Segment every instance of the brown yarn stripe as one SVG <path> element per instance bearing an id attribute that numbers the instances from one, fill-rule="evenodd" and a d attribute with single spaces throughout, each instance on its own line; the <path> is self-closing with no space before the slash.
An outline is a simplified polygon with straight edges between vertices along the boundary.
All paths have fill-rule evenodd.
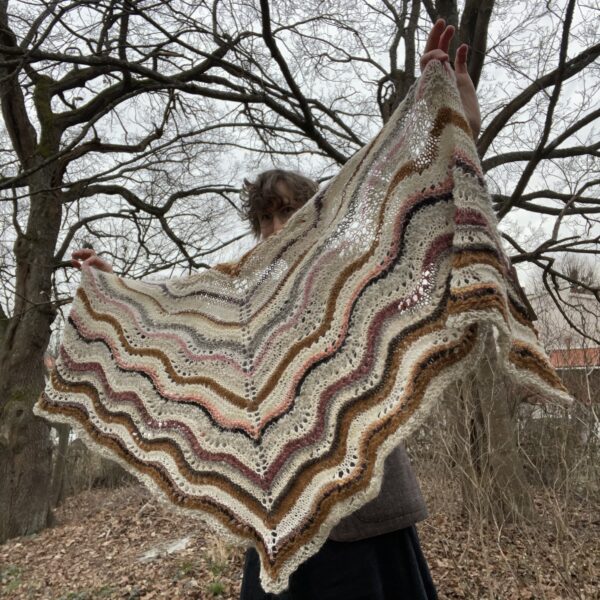
<path id="1" fill-rule="evenodd" d="M 184 377 L 177 374 L 170 360 L 163 352 L 156 348 L 146 349 L 133 347 L 126 339 L 122 328 L 118 320 L 108 314 L 100 313 L 93 309 L 86 293 L 80 287 L 76 295 L 81 299 L 89 314 L 96 320 L 110 324 L 115 331 L 120 342 L 129 354 L 136 356 L 150 356 L 159 360 L 163 365 L 170 378 L 179 385 L 192 384 L 205 385 L 225 397 L 236 407 L 254 410 L 272 393 L 287 367 L 295 357 L 321 337 L 327 334 L 337 306 L 336 302 L 342 285 L 353 272 L 361 268 L 371 257 L 375 250 L 373 245 L 370 251 L 360 259 L 349 265 L 343 270 L 337 280 L 337 284 L 332 289 L 333 293 L 328 295 L 324 317 L 319 328 L 292 346 L 278 363 L 275 369 L 257 392 L 255 400 L 248 400 L 219 385 L 214 379 L 203 376 L 192 376 Z"/>
<path id="2" fill-rule="evenodd" d="M 555 389 L 568 393 L 567 389 L 558 375 L 555 371 L 548 368 L 548 362 L 533 348 L 520 342 L 513 342 L 509 355 L 509 360 L 522 369 L 531 371 L 548 384 Z"/>
<path id="3" fill-rule="evenodd" d="M 495 252 L 491 250 L 463 250 L 454 253 L 453 260 L 453 268 L 461 268 L 478 264 L 485 264 L 494 268 L 502 275 L 506 278 L 510 277 L 503 263 Z M 510 312 L 517 321 L 522 325 L 527 327 L 535 332 L 534 326 L 523 312 L 523 310 L 508 294 Z"/>
<path id="4" fill-rule="evenodd" d="M 244 502 L 248 508 L 272 527 L 276 525 L 289 508 L 295 502 L 306 485 L 318 471 L 327 468 L 340 461 L 342 455 L 339 450 L 329 458 L 323 468 L 323 462 L 316 462 L 303 471 L 303 475 L 297 480 L 291 489 L 287 489 L 284 500 L 279 506 L 277 512 L 271 514 L 268 520 L 264 518 L 264 508 L 258 502 L 253 506 Z M 208 483 L 217 487 L 241 501 L 238 488 L 232 487 L 229 480 L 215 474 L 198 476 L 188 465 L 178 447 L 155 441 L 140 440 L 140 446 L 146 450 L 160 450 L 170 455 L 186 478 L 195 483 Z M 129 417 L 109 413 L 100 402 L 95 388 L 91 384 L 85 385 L 68 382 L 61 383 L 57 381 L 55 370 L 51 379 L 54 386 L 58 391 L 73 391 L 86 394 L 90 399 L 98 415 L 106 422 L 115 422 L 126 427 L 131 434 L 136 430 Z M 371 408 L 382 398 L 389 394 L 392 383 L 389 377 L 382 382 L 382 391 L 362 401 L 360 406 L 352 405 L 343 417 L 339 430 L 343 440 L 347 435 L 350 425 L 357 415 Z M 436 320 L 414 331 L 399 343 L 394 351 L 392 362 L 391 371 L 396 372 L 399 364 L 407 349 L 419 338 L 442 328 L 446 317 L 442 316 Z M 82 425 L 87 429 L 87 423 L 84 418 Z M 60 413 L 60 409 L 53 411 Z"/>
<path id="5" fill-rule="evenodd" d="M 191 499 L 174 491 L 170 480 L 163 471 L 161 467 L 156 467 L 139 460 L 111 438 L 91 425 L 86 413 L 82 408 L 62 404 L 58 406 L 49 402 L 46 394 L 42 393 L 38 401 L 42 409 L 51 414 L 64 415 L 81 424 L 87 433 L 98 445 L 106 447 L 134 468 L 134 470 L 150 477 L 174 504 L 196 510 L 208 512 L 230 530 L 238 534 L 242 531 L 254 534 L 247 536 L 253 538 L 255 542 L 259 543 L 260 539 L 254 530 L 239 521 L 236 516 L 226 507 L 207 497 Z M 74 385 L 62 387 L 54 387 L 60 391 L 71 392 Z M 87 390 L 76 390 L 87 395 L 91 398 Z M 159 446 L 165 446 L 161 442 Z"/>
<path id="6" fill-rule="evenodd" d="M 424 394 L 431 379 L 445 369 L 450 368 L 469 354 L 475 343 L 473 328 L 461 338 L 457 344 L 449 345 L 442 350 L 443 354 L 432 366 L 428 364 L 431 356 L 424 357 L 417 366 L 419 370 L 410 380 L 406 396 L 411 399 L 387 421 L 368 430 L 364 438 L 366 442 L 359 456 L 366 456 L 385 441 L 391 433 L 405 423 L 420 405 Z M 364 473 L 361 481 L 352 480 L 345 486 L 330 485 L 316 509 L 316 514 L 311 525 L 290 535 L 282 545 L 275 560 L 271 561 L 261 544 L 257 549 L 262 556 L 263 562 L 271 574 L 275 573 L 282 562 L 313 536 L 332 509 L 336 504 L 366 489 L 373 476 L 374 462 L 363 460 Z M 438 348 L 434 355 L 440 353 Z"/>
<path id="7" fill-rule="evenodd" d="M 258 546 L 262 548 L 262 540 L 253 528 L 245 526 L 232 515 L 228 515 L 226 520 L 221 513 L 226 509 L 212 500 L 181 497 L 172 490 L 171 485 L 160 467 L 152 467 L 146 463 L 142 463 L 113 440 L 98 432 L 88 420 L 83 409 L 64 406 L 58 408 L 47 402 L 45 395 L 41 402 L 43 408 L 51 413 L 68 415 L 80 422 L 87 432 L 100 444 L 109 447 L 134 467 L 150 476 L 173 501 L 189 508 L 205 510 L 218 517 L 220 521 L 238 534 L 242 531 L 254 540 Z M 158 449 L 170 455 L 175 461 L 179 469 L 184 472 L 187 479 L 196 483 L 206 483 L 223 489 L 256 515 L 271 528 L 277 524 L 288 508 L 282 504 L 276 514 L 265 518 L 264 508 L 255 499 L 244 494 L 244 499 L 237 493 L 231 491 L 230 482 L 224 478 L 222 482 L 214 482 L 214 475 L 207 477 L 198 477 L 189 471 L 189 467 L 178 447 L 156 441 L 137 440 L 141 448 L 147 451 Z M 129 420 L 121 417 L 110 416 L 99 402 L 96 391 L 91 385 L 92 395 L 86 386 L 70 384 L 62 386 L 53 372 L 52 383 L 58 391 L 73 391 L 86 394 L 92 401 L 97 412 L 105 422 L 112 421 L 123 425 L 132 433 Z M 305 479 L 323 468 L 328 468 L 341 459 L 339 448 L 334 456 L 319 464 L 313 465 L 309 473 L 303 472 L 293 492 L 293 499 L 288 496 L 287 500 L 295 502 L 302 491 L 306 486 Z M 360 411 L 354 408 L 343 417 L 343 432 L 342 439 L 346 439 L 348 429 L 357 414 L 369 409 L 375 402 L 372 396 L 367 405 Z M 336 498 L 345 498 L 357 491 L 356 485 L 351 489 L 349 481 L 346 491 L 341 490 L 324 505 L 328 515 L 328 508 Z M 403 411 L 400 423 L 404 422 L 416 408 L 418 403 L 413 400 L 406 407 L 413 407 Z M 419 370 L 411 380 L 417 380 L 422 374 L 422 369 L 429 369 L 427 356 L 415 368 Z M 388 395 L 392 384 L 391 379 L 388 377 L 379 396 Z M 394 353 L 395 357 L 403 355 L 405 351 L 399 352 L 403 344 L 399 344 Z M 385 439 L 385 427 L 376 439 Z M 368 475 L 370 478 L 372 467 L 368 467 Z M 426 377 L 420 387 L 428 383 Z M 421 399 L 417 392 L 413 397 Z M 361 489 L 367 485 L 368 480 Z"/>

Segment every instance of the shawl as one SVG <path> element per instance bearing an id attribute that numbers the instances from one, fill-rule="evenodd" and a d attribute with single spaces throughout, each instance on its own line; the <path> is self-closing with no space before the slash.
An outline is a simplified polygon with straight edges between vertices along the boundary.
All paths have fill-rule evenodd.
<path id="1" fill-rule="evenodd" d="M 568 395 L 540 347 L 525 298 L 502 246 L 490 200 L 451 68 L 433 60 L 382 130 L 347 162 L 333 179 L 289 219 L 286 227 L 251 250 L 238 263 L 160 282 L 131 280 L 84 267 L 55 366 L 33 412 L 51 421 L 68 423 L 91 448 L 119 462 L 174 508 L 198 517 L 239 545 L 256 547 L 261 560 L 261 582 L 266 591 L 279 592 L 287 587 L 290 574 L 324 544 L 332 527 L 378 494 L 385 458 L 424 418 L 449 385 L 472 374 L 484 352 L 485 340 L 495 339 L 501 368 L 517 382 L 549 399 L 568 400 Z"/>

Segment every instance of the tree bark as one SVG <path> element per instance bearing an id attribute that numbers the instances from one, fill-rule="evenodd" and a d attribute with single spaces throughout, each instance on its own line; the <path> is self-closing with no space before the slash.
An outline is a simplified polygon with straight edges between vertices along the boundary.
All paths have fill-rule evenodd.
<path id="1" fill-rule="evenodd" d="M 28 178 L 29 212 L 26 230 L 17 227 L 15 247 L 16 267 L 15 300 L 12 314 L 5 323 L 0 341 L 0 482 L 0 543 L 9 538 L 39 531 L 50 523 L 51 444 L 48 424 L 33 415 L 32 408 L 44 386 L 44 356 L 50 337 L 50 327 L 56 314 L 52 301 L 52 279 L 54 268 L 54 255 L 62 219 L 59 170 L 56 163 L 44 165 L 45 159 L 58 151 L 60 136 L 52 111 L 48 86 L 51 80 L 46 76 L 31 73 L 35 81 L 33 99 L 39 122 L 39 137 L 29 117 L 19 79 L 20 64 L 6 60 L 0 63 L 0 76 L 3 80 L 0 97 L 3 118 L 22 170 L 33 170 Z M 17 41 L 8 21 L 7 0 L 0 0 L 0 42 L 4 48 L 17 48 Z M 9 59 L 0 53 L 0 59 Z"/>
<path id="2" fill-rule="evenodd" d="M 8 323 L 0 348 L 0 471 L 4 484 L 0 488 L 0 542 L 15 536 L 30 534 L 46 526 L 50 520 L 51 445 L 48 424 L 32 414 L 32 407 L 44 387 L 44 371 L 43 360 L 50 336 L 50 327 L 55 315 L 51 300 L 51 281 L 53 270 L 53 258 L 61 221 L 60 201 L 53 192 L 52 172 L 41 168 L 32 178 L 30 212 L 27 230 L 19 233 L 15 246 L 17 260 L 16 277 L 16 299 L 13 313 Z"/>

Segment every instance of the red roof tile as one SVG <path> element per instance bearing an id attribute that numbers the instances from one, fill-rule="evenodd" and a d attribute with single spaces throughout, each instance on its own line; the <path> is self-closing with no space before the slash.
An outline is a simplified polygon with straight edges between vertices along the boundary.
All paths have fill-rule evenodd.
<path id="1" fill-rule="evenodd" d="M 600 348 L 597 347 L 593 348 L 575 348 L 554 350 L 550 352 L 549 357 L 552 364 L 555 368 L 597 367 L 600 367 Z"/>

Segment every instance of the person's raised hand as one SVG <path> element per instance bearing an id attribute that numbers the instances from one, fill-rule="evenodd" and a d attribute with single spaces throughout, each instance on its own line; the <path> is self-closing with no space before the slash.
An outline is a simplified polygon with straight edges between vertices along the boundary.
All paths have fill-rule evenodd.
<path id="1" fill-rule="evenodd" d="M 457 49 L 455 56 L 454 69 L 457 86 L 466 117 L 475 139 L 479 136 L 481 122 L 480 110 L 475 88 L 467 69 L 467 57 L 469 48 L 467 44 L 461 44 Z M 426 65 L 432 60 L 449 61 L 449 49 L 451 41 L 455 33 L 455 28 L 451 25 L 446 25 L 445 19 L 437 19 L 430 32 L 423 55 L 421 56 L 420 63 L 421 70 L 425 69 Z"/>
<path id="2" fill-rule="evenodd" d="M 71 262 L 73 267 L 80 269 L 84 265 L 93 267 L 108 273 L 112 273 L 113 269 L 111 264 L 97 256 L 94 250 L 90 248 L 83 248 L 73 252 Z"/>

